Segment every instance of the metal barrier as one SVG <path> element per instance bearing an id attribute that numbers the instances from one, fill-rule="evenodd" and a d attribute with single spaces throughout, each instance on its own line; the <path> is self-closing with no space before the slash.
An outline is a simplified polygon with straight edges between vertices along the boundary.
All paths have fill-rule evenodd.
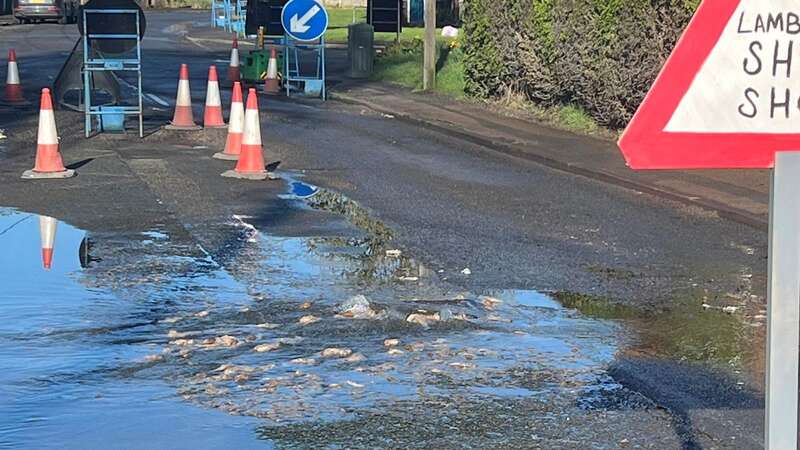
<path id="1" fill-rule="evenodd" d="M 84 86 L 85 126 L 85 136 L 88 138 L 92 130 L 92 116 L 98 116 L 98 131 L 109 129 L 124 131 L 124 115 L 137 115 L 139 119 L 139 138 L 143 137 L 142 79 L 141 66 L 141 46 L 142 28 L 140 20 L 141 9 L 84 9 L 82 20 L 84 33 L 83 38 L 83 64 Z M 115 71 L 128 71 L 136 73 L 138 83 L 136 87 L 138 104 L 134 106 L 106 106 L 93 104 L 92 93 L 94 87 L 92 73 L 99 72 L 113 72 Z M 133 17 L 122 19 L 131 24 L 136 23 L 132 33 L 105 33 L 93 32 L 91 15 L 129 15 Z M 135 41 L 135 46 L 126 52 L 120 52 L 116 58 L 106 57 L 103 52 L 93 49 L 92 41 L 108 42 L 119 41 L 121 48 L 125 48 L 124 41 Z"/>
<path id="2" fill-rule="evenodd" d="M 284 67 L 284 82 L 287 96 L 290 96 L 290 92 L 292 88 L 292 83 L 304 83 L 304 90 L 307 95 L 319 95 L 324 101 L 326 98 L 325 80 L 326 76 L 325 66 L 325 41 L 324 36 L 316 41 L 308 42 L 297 41 L 288 36 L 285 36 Z M 303 65 L 303 61 L 300 56 L 305 53 L 314 53 L 315 62 L 313 63 L 314 69 L 309 71 Z"/>
<path id="3" fill-rule="evenodd" d="M 221 1 L 212 0 L 211 5 L 211 23 L 212 27 L 220 27 L 225 28 L 228 21 L 229 9 L 227 5 L 229 3 L 227 0 Z"/>
<path id="4" fill-rule="evenodd" d="M 241 37 L 245 36 L 245 27 L 247 12 L 247 0 L 224 0 L 222 1 L 212 0 L 211 5 L 211 26 L 217 28 L 223 28 L 227 31 L 236 33 Z"/>

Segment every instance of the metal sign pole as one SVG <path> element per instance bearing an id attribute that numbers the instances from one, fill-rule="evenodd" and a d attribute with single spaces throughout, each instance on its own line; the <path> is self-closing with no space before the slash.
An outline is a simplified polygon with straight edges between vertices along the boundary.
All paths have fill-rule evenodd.
<path id="1" fill-rule="evenodd" d="M 800 340 L 800 209 L 797 204 L 800 193 L 800 152 L 778 152 L 775 156 L 775 164 L 772 177 L 770 216 L 769 271 L 770 276 L 768 288 L 766 401 L 765 449 L 770 450 L 798 449 L 798 363 Z"/>

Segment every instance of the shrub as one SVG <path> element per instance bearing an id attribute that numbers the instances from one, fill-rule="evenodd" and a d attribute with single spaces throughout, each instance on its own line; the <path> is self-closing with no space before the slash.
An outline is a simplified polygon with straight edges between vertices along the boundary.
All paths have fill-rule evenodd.
<path id="1" fill-rule="evenodd" d="M 642 100 L 697 5 L 697 0 L 466 0 L 464 6 L 464 57 L 466 90 L 469 95 L 484 97 L 501 97 L 510 91 L 521 93 L 530 101 L 544 106 L 573 105 L 586 113 L 599 124 L 611 127 L 623 127 Z"/>

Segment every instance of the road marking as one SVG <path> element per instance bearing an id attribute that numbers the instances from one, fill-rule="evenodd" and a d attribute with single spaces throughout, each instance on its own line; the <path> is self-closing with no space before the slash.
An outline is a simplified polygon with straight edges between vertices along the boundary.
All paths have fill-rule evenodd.
<path id="1" fill-rule="evenodd" d="M 199 43 L 201 42 L 205 42 L 221 44 L 230 45 L 231 41 L 221 39 L 201 38 L 189 37 L 191 36 L 185 36 L 187 40 L 205 49 L 212 50 L 209 48 Z M 255 46 L 255 44 L 251 42 L 243 41 L 239 41 L 239 45 L 246 45 Z"/>
<path id="2" fill-rule="evenodd" d="M 170 106 L 169 103 L 163 100 L 159 97 L 157 95 L 148 93 L 149 94 L 145 94 L 146 96 L 159 105 L 167 107 Z"/>

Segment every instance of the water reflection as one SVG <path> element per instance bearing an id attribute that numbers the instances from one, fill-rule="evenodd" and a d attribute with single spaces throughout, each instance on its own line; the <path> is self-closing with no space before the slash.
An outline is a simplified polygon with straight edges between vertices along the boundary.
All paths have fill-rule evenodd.
<path id="1" fill-rule="evenodd" d="M 435 396 L 476 401 L 532 397 L 574 405 L 582 389 L 610 384 L 603 370 L 617 350 L 617 323 L 590 319 L 540 293 L 529 291 L 460 292 L 440 283 L 433 271 L 388 247 L 385 229 L 358 239 L 277 237 L 262 233 L 240 215 L 220 227 L 220 233 L 238 242 L 217 251 L 205 251 L 178 223 L 127 233 L 92 232 L 92 239 L 71 225 L 15 212 L 0 213 L 0 244 L 10 251 L 0 253 L 0 278 L 6 294 L 0 304 L 0 364 L 9 369 L 0 372 L 0 411 L 0 447 L 97 447 L 104 441 L 130 446 L 146 441 L 150 447 L 210 447 L 224 438 L 225 447 L 251 448 L 254 444 L 256 424 L 279 424 L 337 420 L 365 411 L 381 411 L 398 401 L 416 402 Z M 44 251 L 29 244 L 38 238 Z"/>
<path id="2" fill-rule="evenodd" d="M 56 219 L 48 216 L 40 215 L 39 217 L 40 233 L 42 260 L 43 267 L 47 270 L 51 269 L 53 257 L 55 236 L 56 236 L 57 223 Z"/>

